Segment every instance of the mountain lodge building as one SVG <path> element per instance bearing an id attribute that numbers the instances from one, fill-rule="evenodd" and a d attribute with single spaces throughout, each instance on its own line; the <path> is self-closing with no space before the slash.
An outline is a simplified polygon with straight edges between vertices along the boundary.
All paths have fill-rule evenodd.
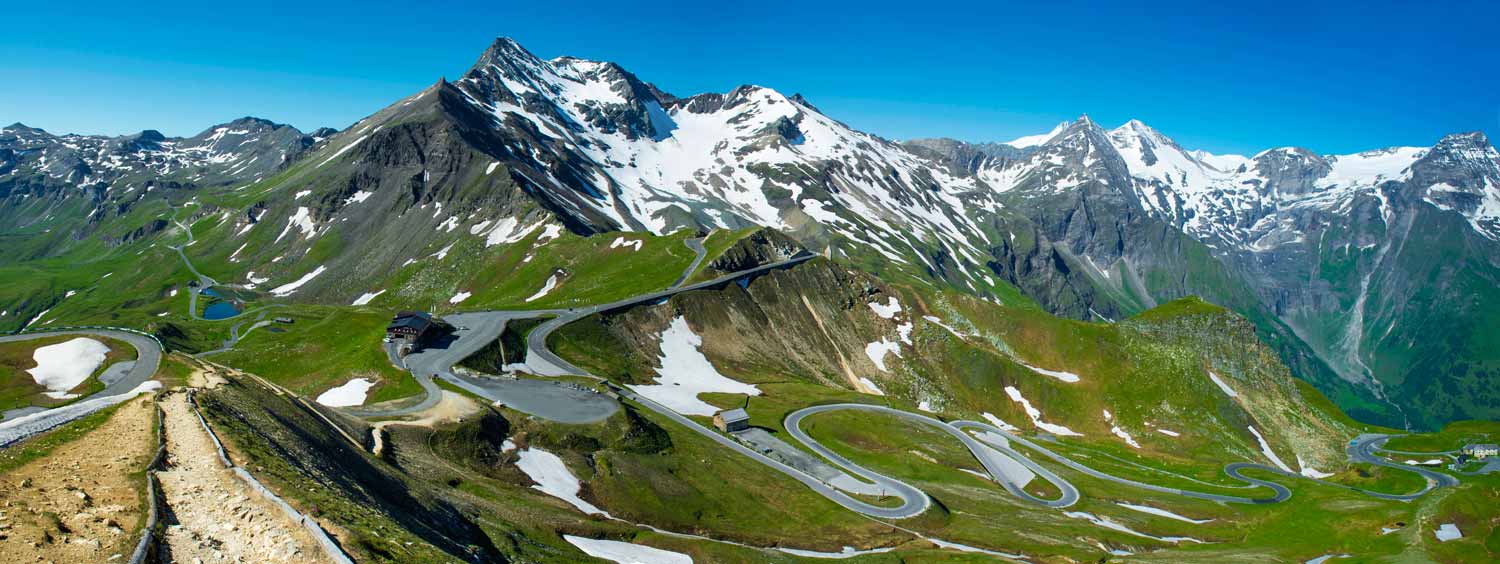
<path id="1" fill-rule="evenodd" d="M 421 348 L 442 333 L 441 322 L 433 319 L 430 313 L 417 311 L 403 311 L 396 314 L 386 330 L 386 340 L 397 345 L 399 355 L 404 356 Z"/>

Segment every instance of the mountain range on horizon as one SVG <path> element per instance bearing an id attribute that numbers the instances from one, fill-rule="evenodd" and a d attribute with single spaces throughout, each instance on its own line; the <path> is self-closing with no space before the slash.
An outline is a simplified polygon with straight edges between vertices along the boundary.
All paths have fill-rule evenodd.
<path id="1" fill-rule="evenodd" d="M 1500 229 L 1500 157 L 1483 133 L 1455 133 L 1428 147 L 1392 147 L 1345 155 L 1322 155 L 1290 146 L 1249 155 L 1218 155 L 1187 149 L 1138 120 L 1107 130 L 1086 116 L 1007 143 L 973 143 L 943 138 L 895 142 L 850 128 L 801 97 L 754 86 L 684 97 L 672 96 L 613 63 L 566 57 L 544 60 L 501 37 L 457 80 L 442 80 L 340 131 L 307 132 L 253 117 L 235 120 L 187 138 L 168 138 L 151 131 L 120 137 L 51 134 L 17 124 L 0 130 L 0 220 L 43 235 L 0 252 L 8 261 L 56 256 L 93 239 L 119 245 L 170 228 L 162 220 L 115 226 L 156 189 L 190 192 L 219 186 L 257 195 L 241 209 L 224 210 L 230 236 L 203 244 L 265 280 L 294 280 L 314 269 L 295 258 L 313 255 L 332 273 L 308 281 L 291 300 L 346 301 L 383 283 L 415 259 L 469 238 L 488 248 L 555 226 L 582 235 L 622 230 L 662 235 L 679 230 L 771 228 L 826 256 L 869 270 L 1002 300 L 1018 293 L 1058 316 L 1113 321 L 1180 297 L 1197 295 L 1246 315 L 1292 368 L 1362 420 L 1426 430 L 1454 420 L 1500 416 L 1499 343 L 1486 329 L 1500 323 Z M 28 319 L 52 304 L 39 295 L 20 304 Z M 337 252 L 318 246 L 335 231 Z M 1444 339 L 1425 339 L 1436 326 L 1448 329 Z"/>

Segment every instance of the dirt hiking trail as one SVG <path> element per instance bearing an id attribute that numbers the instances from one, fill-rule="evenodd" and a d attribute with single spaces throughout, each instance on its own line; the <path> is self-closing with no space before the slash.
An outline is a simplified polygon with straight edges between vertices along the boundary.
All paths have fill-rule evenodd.
<path id="1" fill-rule="evenodd" d="M 122 561 L 134 549 L 144 517 L 142 502 L 145 483 L 140 475 L 156 452 L 152 430 L 155 421 L 150 394 L 127 402 L 98 427 L 50 452 L 47 456 L 0 475 L 0 563 L 35 562 L 86 563 Z"/>
<path id="2" fill-rule="evenodd" d="M 166 530 L 163 544 L 164 560 L 183 563 L 286 563 L 325 562 L 319 550 L 302 526 L 255 493 L 221 463 L 213 442 L 183 393 L 170 393 L 161 398 L 168 450 L 167 466 L 156 474 L 168 509 L 165 515 Z"/>

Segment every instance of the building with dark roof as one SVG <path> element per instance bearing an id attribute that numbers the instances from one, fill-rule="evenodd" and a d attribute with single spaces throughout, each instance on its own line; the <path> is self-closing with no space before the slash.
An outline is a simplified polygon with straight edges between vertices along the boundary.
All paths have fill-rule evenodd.
<path id="1" fill-rule="evenodd" d="M 387 341 L 394 343 L 398 346 L 399 353 L 404 356 L 421 348 L 442 333 L 442 322 L 435 320 L 428 312 L 412 311 L 403 311 L 396 314 L 386 330 Z"/>
<path id="2" fill-rule="evenodd" d="M 733 409 L 721 411 L 715 414 L 713 420 L 713 425 L 726 433 L 732 433 L 749 429 L 749 417 L 747 412 L 742 407 Z"/>

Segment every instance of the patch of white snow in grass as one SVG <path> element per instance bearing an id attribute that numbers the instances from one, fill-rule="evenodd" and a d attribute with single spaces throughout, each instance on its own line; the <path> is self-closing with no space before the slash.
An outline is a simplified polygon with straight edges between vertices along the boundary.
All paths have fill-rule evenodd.
<path id="1" fill-rule="evenodd" d="M 543 231 L 538 237 L 536 241 L 539 243 L 560 237 L 562 230 L 562 226 L 557 224 L 551 224 L 544 226 Z"/>
<path id="2" fill-rule="evenodd" d="M 930 404 L 930 402 L 924 400 L 920 401 L 917 407 L 919 410 L 931 413 L 935 413 Z"/>
<path id="3" fill-rule="evenodd" d="M 559 457 L 549 452 L 535 448 L 529 448 L 518 452 L 517 467 L 537 484 L 532 487 L 568 503 L 586 514 L 600 514 L 608 517 L 608 513 L 580 498 L 578 494 L 581 488 L 581 483 L 571 472 Z"/>
<path id="4" fill-rule="evenodd" d="M 375 292 L 365 293 L 353 301 L 351 305 L 356 306 L 368 305 L 372 300 L 385 292 L 385 290 L 383 289 Z"/>
<path id="5" fill-rule="evenodd" d="M 108 346 L 94 339 L 83 337 L 64 342 L 36 348 L 32 356 L 37 366 L 27 370 L 37 384 L 47 388 L 46 396 L 56 399 L 72 399 L 67 392 L 82 383 L 100 367 L 110 350 Z"/>
<path id="6" fill-rule="evenodd" d="M 571 535 L 562 535 L 565 540 L 590 556 L 622 564 L 692 564 L 693 560 L 686 554 L 625 542 L 609 540 L 593 539 Z"/>
<path id="7" fill-rule="evenodd" d="M 303 190 L 294 194 L 294 200 L 299 200 L 304 197 L 311 194 L 313 192 L 310 190 Z"/>
<path id="8" fill-rule="evenodd" d="M 662 334 L 660 365 L 657 369 L 656 384 L 642 385 L 627 385 L 630 389 L 679 413 L 686 415 L 713 416 L 719 409 L 697 398 L 700 393 L 714 392 L 753 395 L 759 395 L 760 391 L 756 386 L 739 382 L 722 375 L 701 352 L 702 339 L 691 330 L 684 317 L 678 316 Z"/>
<path id="9" fill-rule="evenodd" d="M 871 393 L 875 395 L 884 396 L 884 392 L 872 381 L 865 377 L 860 377 L 859 380 L 869 391 Z"/>
<path id="10" fill-rule="evenodd" d="M 1318 479 L 1323 479 L 1331 477 L 1335 474 L 1332 473 L 1320 471 L 1310 466 L 1298 455 L 1295 456 L 1302 475 L 1309 478 Z"/>
<path id="11" fill-rule="evenodd" d="M 1119 506 L 1136 511 L 1194 524 L 1202 524 L 1212 522 L 1214 519 L 1194 519 L 1163 509 L 1155 507 L 1142 505 L 1138 505 L 1122 502 L 1115 502 Z"/>
<path id="12" fill-rule="evenodd" d="M 643 240 L 628 240 L 623 237 L 618 237 L 611 243 L 610 247 L 611 249 L 625 247 L 629 247 L 636 251 L 640 251 L 643 245 Z"/>
<path id="13" fill-rule="evenodd" d="M 485 172 L 486 176 L 490 174 L 498 167 L 500 163 L 496 162 L 492 162 L 487 165 Z"/>
<path id="14" fill-rule="evenodd" d="M 298 207 L 296 212 L 288 218 L 288 222 L 286 226 L 273 243 L 278 242 L 294 227 L 298 228 L 302 232 L 304 237 L 310 237 L 316 234 L 316 225 L 313 220 L 310 210 L 306 207 Z"/>
<path id="15" fill-rule="evenodd" d="M 502 244 L 509 244 L 518 242 L 542 225 L 541 221 L 525 226 L 520 225 L 519 221 L 512 217 L 506 217 L 496 223 L 494 227 L 486 235 L 486 247 Z"/>
<path id="16" fill-rule="evenodd" d="M 455 243 L 450 243 L 432 255 L 430 255 L 440 261 L 444 259 L 451 250 Z"/>
<path id="17" fill-rule="evenodd" d="M 897 326 L 897 331 L 901 342 L 909 345 L 913 343 L 911 342 L 910 335 L 914 327 L 914 326 L 911 322 L 905 322 Z"/>
<path id="18" fill-rule="evenodd" d="M 374 386 L 374 382 L 364 378 L 354 378 L 343 384 L 329 389 L 318 396 L 315 400 L 319 404 L 330 407 L 347 407 L 363 405 L 366 400 L 368 391 Z"/>
<path id="19" fill-rule="evenodd" d="M 938 317 L 928 315 L 930 316 L 924 316 L 924 319 L 941 327 L 959 338 L 965 338 L 968 336 L 953 327 L 945 323 Z"/>
<path id="20" fill-rule="evenodd" d="M 1228 396 L 1232 398 L 1237 397 L 1238 394 L 1223 381 L 1218 375 L 1209 370 L 1208 374 L 1212 381 Z"/>
<path id="21" fill-rule="evenodd" d="M 278 297 L 285 297 L 293 293 L 302 286 L 327 270 L 325 266 L 319 266 L 313 271 L 290 283 L 283 285 L 271 290 L 272 294 Z"/>
<path id="22" fill-rule="evenodd" d="M 1043 421 L 1041 412 L 1026 399 L 1022 395 L 1018 389 L 1012 386 L 1005 386 L 1005 392 L 1013 401 L 1021 405 L 1035 427 L 1059 436 L 1084 436 L 1064 426 L 1050 423 Z"/>
<path id="23" fill-rule="evenodd" d="M 885 362 L 885 355 L 893 352 L 896 356 L 900 357 L 899 343 L 883 338 L 881 340 L 867 344 L 865 348 L 865 352 L 872 362 L 882 371 L 888 371 Z"/>
<path id="24" fill-rule="evenodd" d="M 53 310 L 50 308 L 46 308 L 29 321 L 28 320 L 25 327 L 21 327 L 21 329 L 26 329 L 38 321 L 42 321 L 42 315 L 47 315 L 45 313 Z"/>
<path id="25" fill-rule="evenodd" d="M 558 276 L 553 273 L 545 283 L 543 287 L 534 294 L 523 301 L 530 302 L 540 299 L 548 294 L 557 287 L 558 281 Z"/>
<path id="26" fill-rule="evenodd" d="M 1271 448 L 1267 442 L 1257 429 L 1252 426 L 1248 426 L 1249 431 L 1254 435 L 1262 452 L 1275 466 L 1284 471 L 1291 472 L 1290 468 L 1281 460 Z"/>
<path id="27" fill-rule="evenodd" d="M 450 304 L 457 304 L 462 302 L 473 295 L 469 292 L 460 292 L 452 296 L 449 300 Z"/>
<path id="28" fill-rule="evenodd" d="M 1043 375 L 1048 376 L 1067 383 L 1075 383 L 1080 381 L 1080 377 L 1073 373 L 1062 371 L 1057 371 L 1045 369 L 1030 365 L 1018 359 L 1015 361 L 1028 369 Z"/>
<path id="29" fill-rule="evenodd" d="M 1459 539 L 1463 537 L 1461 531 L 1457 528 L 1456 524 L 1450 523 L 1446 523 L 1441 525 L 1435 532 L 1435 536 L 1439 542 L 1445 542 Z"/>
<path id="30" fill-rule="evenodd" d="M 1305 564 L 1325 564 L 1329 561 L 1336 558 L 1342 559 L 1343 558 L 1347 558 L 1351 555 L 1345 554 L 1329 554 L 1321 556 L 1305 561 Z"/>
<path id="31" fill-rule="evenodd" d="M 1112 422 L 1111 433 L 1125 441 L 1130 446 L 1137 449 L 1141 448 L 1129 433 L 1114 423 L 1114 419 L 1111 413 L 1105 408 L 1103 415 L 1107 422 Z"/>
<path id="32" fill-rule="evenodd" d="M 1140 537 L 1176 544 L 1186 542 L 1201 544 L 1206 544 L 1205 542 L 1194 538 L 1174 536 L 1160 537 L 1136 531 L 1122 524 L 1108 518 L 1085 512 L 1067 511 L 1063 515 L 1077 519 L 1085 519 L 1100 527 Z"/>
<path id="33" fill-rule="evenodd" d="M 1157 428 L 1156 431 L 1164 435 L 1172 437 L 1180 437 L 1180 433 L 1162 428 Z"/>
<path id="34" fill-rule="evenodd" d="M 895 296 L 890 296 L 886 304 L 883 305 L 878 302 L 871 302 L 867 305 L 880 317 L 886 319 L 893 319 L 897 313 L 901 311 L 902 307 L 898 300 Z"/>

